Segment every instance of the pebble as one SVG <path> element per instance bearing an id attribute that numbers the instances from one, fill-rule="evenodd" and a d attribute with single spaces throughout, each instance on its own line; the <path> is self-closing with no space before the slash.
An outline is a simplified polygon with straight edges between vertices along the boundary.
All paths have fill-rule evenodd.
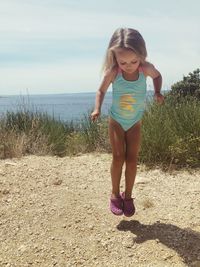
<path id="1" fill-rule="evenodd" d="M 6 167 L 11 166 L 17 166 L 17 163 L 11 162 L 5 162 L 5 165 Z"/>
<path id="2" fill-rule="evenodd" d="M 9 198 L 5 200 L 8 204 L 9 203 L 13 200 L 10 198 Z"/>
<path id="3" fill-rule="evenodd" d="M 89 225 L 88 229 L 89 228 L 91 230 L 95 229 L 94 228 L 94 225 Z"/>
<path id="4" fill-rule="evenodd" d="M 6 173 L 1 169 L 0 170 L 0 175 L 5 176 Z"/>
<path id="5" fill-rule="evenodd" d="M 63 181 L 61 180 L 55 180 L 53 183 L 53 185 L 61 185 Z"/>
<path id="6" fill-rule="evenodd" d="M 18 249 L 19 250 L 22 252 L 26 251 L 27 247 L 25 245 L 21 245 Z"/>
<path id="7" fill-rule="evenodd" d="M 8 189 L 4 189 L 3 191 L 2 189 L 2 194 L 6 195 L 10 193 L 10 190 Z"/>

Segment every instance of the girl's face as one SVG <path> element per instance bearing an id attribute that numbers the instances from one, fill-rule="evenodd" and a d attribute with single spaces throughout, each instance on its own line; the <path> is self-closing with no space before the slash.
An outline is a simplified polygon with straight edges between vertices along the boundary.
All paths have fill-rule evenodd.
<path id="1" fill-rule="evenodd" d="M 131 50 L 129 49 L 118 48 L 114 50 L 114 52 L 118 65 L 121 69 L 122 70 L 127 73 L 134 73 L 138 68 L 141 62 L 139 57 Z"/>

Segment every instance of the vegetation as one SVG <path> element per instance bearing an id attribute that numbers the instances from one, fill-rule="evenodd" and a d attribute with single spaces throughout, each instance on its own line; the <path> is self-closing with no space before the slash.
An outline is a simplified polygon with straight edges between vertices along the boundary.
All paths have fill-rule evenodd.
<path id="1" fill-rule="evenodd" d="M 197 69 L 192 72 L 191 74 L 191 72 L 187 75 L 189 76 L 184 76 L 182 81 L 180 81 L 174 84 L 171 89 L 172 89 L 169 95 L 173 96 L 176 100 L 179 99 L 181 99 L 183 97 L 192 97 L 197 99 L 200 100 L 200 69 Z"/>
<path id="2" fill-rule="evenodd" d="M 200 70 L 198 69 L 190 74 L 181 81 L 172 86 L 172 91 L 166 95 L 165 102 L 162 106 L 154 102 L 148 103 L 143 119 L 142 130 L 142 140 L 139 161 L 147 165 L 153 166 L 158 165 L 166 166 L 173 165 L 179 166 L 200 167 L 200 107 L 199 103 L 200 97 L 200 91 L 199 78 Z M 24 108 L 16 112 L 7 112 L 0 120 L 0 158 L 19 157 L 29 154 L 44 155 L 48 154 L 60 156 L 75 155 L 82 153 L 97 151 L 111 152 L 108 136 L 107 122 L 107 118 L 103 117 L 95 123 L 91 122 L 89 116 L 90 112 L 84 115 L 79 125 L 76 125 L 72 122 L 63 122 L 47 115 L 46 113 L 32 112 Z"/>
<path id="3" fill-rule="evenodd" d="M 156 165 L 156 164 L 168 166 L 171 164 L 175 164 L 181 166 L 200 167 L 200 106 L 198 101 L 194 99 L 190 99 L 190 100 L 182 98 L 176 105 L 170 97 L 166 97 L 165 104 L 161 106 L 155 103 L 148 108 L 143 117 L 142 137 L 142 143 L 140 155 L 141 161 L 149 165 Z"/>

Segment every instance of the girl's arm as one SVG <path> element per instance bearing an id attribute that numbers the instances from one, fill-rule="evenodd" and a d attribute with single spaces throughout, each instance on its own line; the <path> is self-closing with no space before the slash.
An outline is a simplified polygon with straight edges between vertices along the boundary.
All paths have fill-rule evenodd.
<path id="1" fill-rule="evenodd" d="M 154 95 L 157 102 L 162 103 L 163 103 L 164 99 L 164 97 L 161 93 L 162 81 L 162 77 L 160 73 L 154 66 L 154 65 L 148 62 L 147 62 L 142 66 L 145 76 L 150 76 L 152 78 L 154 87 Z"/>
<path id="2" fill-rule="evenodd" d="M 114 79 L 116 75 L 116 70 L 114 69 L 110 70 L 108 70 L 105 74 L 98 90 L 96 94 L 95 105 L 94 111 L 92 112 L 91 117 L 92 121 L 94 121 L 99 117 L 101 112 L 101 108 L 104 98 L 106 92 L 109 86 L 112 82 Z"/>

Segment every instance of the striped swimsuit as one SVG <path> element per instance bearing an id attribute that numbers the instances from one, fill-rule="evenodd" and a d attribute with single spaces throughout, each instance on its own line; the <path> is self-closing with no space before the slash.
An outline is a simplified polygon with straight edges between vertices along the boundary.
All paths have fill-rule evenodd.
<path id="1" fill-rule="evenodd" d="M 117 75 L 112 85 L 112 105 L 110 111 L 110 116 L 121 125 L 125 132 L 129 129 L 139 121 L 140 121 L 143 115 L 144 111 L 145 100 L 146 94 L 146 78 L 141 68 L 139 68 L 139 76 L 138 80 L 134 81 L 128 81 L 124 79 L 121 70 L 119 70 Z"/>

